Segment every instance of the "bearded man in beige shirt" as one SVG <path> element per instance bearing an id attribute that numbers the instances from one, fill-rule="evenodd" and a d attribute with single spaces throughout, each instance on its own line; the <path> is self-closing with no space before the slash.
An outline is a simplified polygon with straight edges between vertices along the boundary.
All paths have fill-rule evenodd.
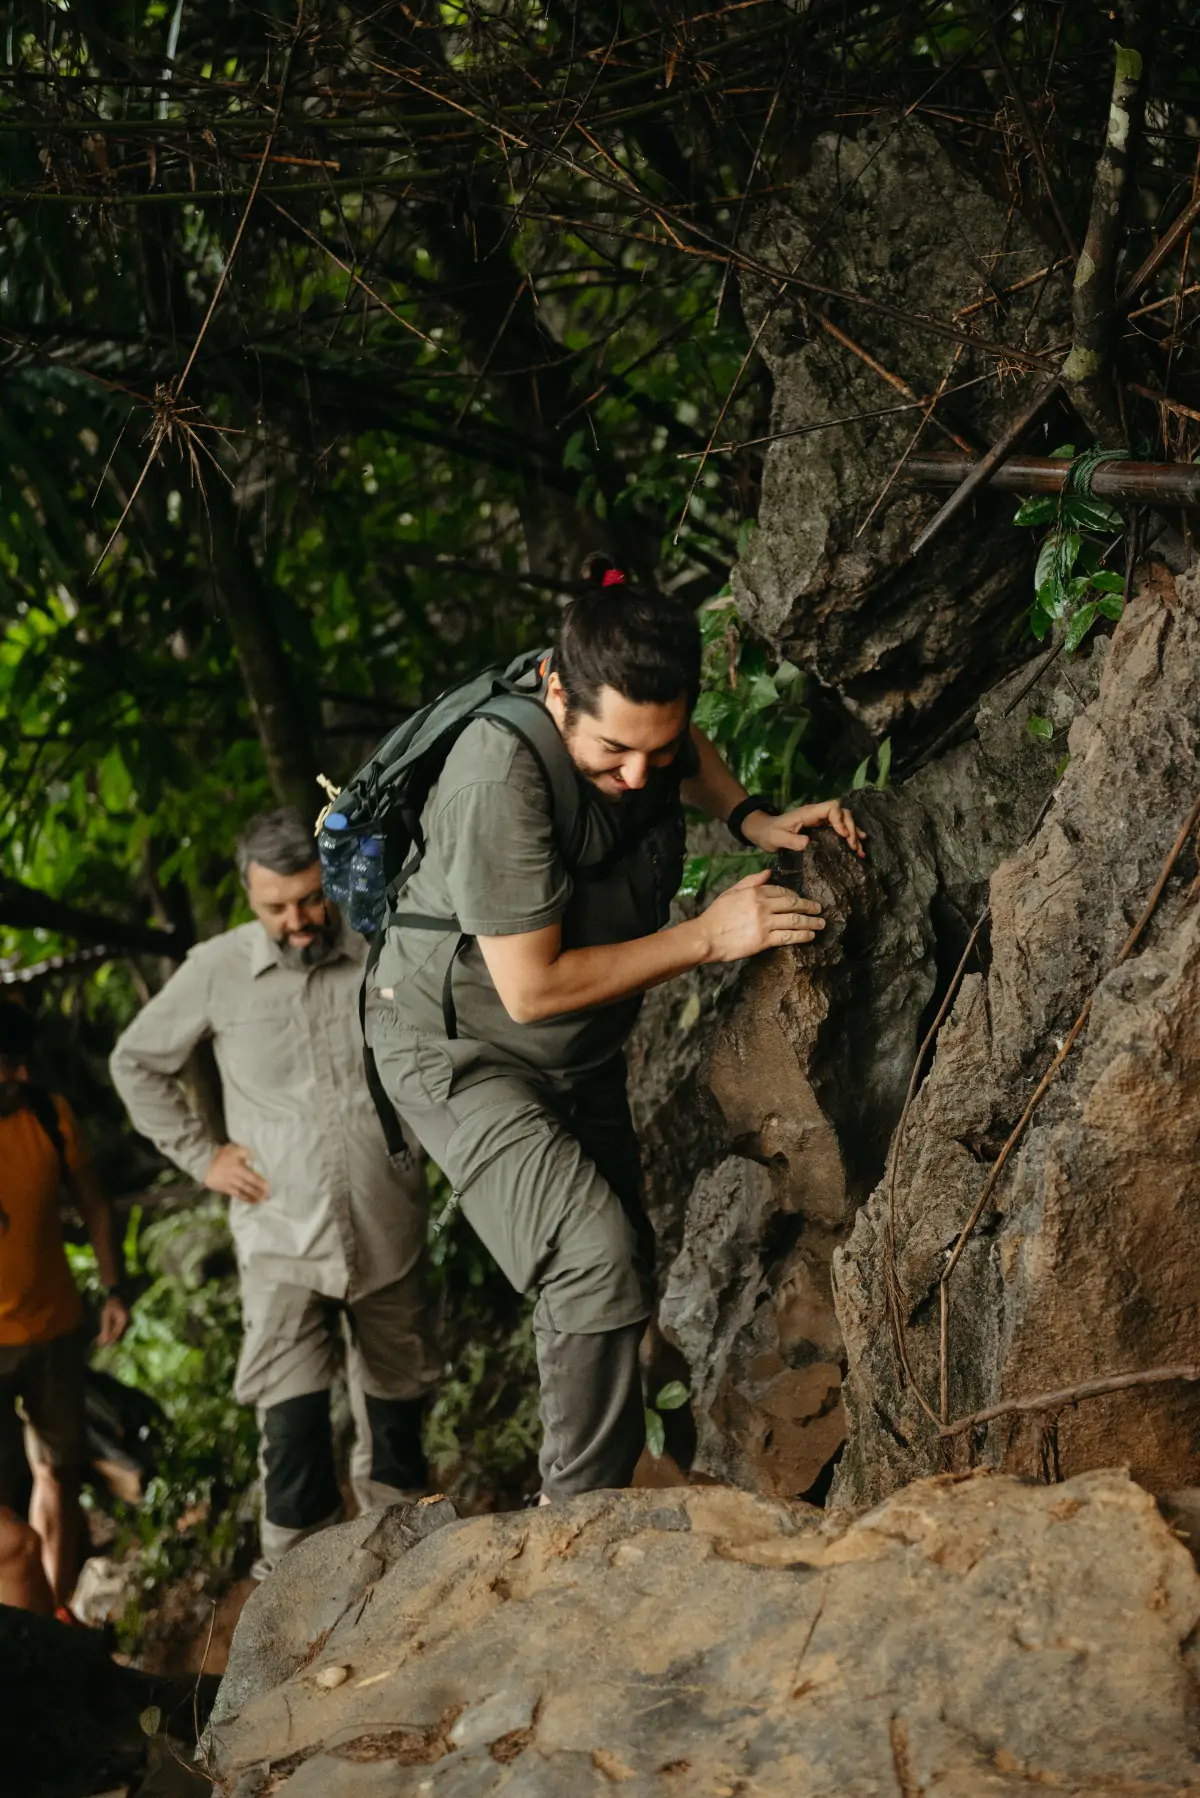
<path id="1" fill-rule="evenodd" d="M 313 837 L 297 813 L 283 809 L 254 819 L 238 841 L 238 865 L 256 920 L 199 945 L 119 1040 L 111 1061 L 113 1080 L 137 1129 L 186 1174 L 229 1199 L 245 1327 L 236 1383 L 238 1401 L 258 1407 L 264 1494 L 260 1572 L 270 1569 L 289 1546 L 341 1516 L 330 1417 L 331 1378 L 344 1357 L 357 1434 L 350 1475 L 360 1509 L 423 1492 L 429 1477 L 419 1438 L 424 1395 L 438 1373 L 426 1323 L 423 1284 L 426 1200 L 423 1172 L 409 1146 L 390 1153 L 364 1074 L 358 998 L 368 947 L 324 896 Z M 227 1141 L 220 1143 L 191 1101 L 179 1077 L 190 1054 L 210 1040 L 220 1076 Z"/>

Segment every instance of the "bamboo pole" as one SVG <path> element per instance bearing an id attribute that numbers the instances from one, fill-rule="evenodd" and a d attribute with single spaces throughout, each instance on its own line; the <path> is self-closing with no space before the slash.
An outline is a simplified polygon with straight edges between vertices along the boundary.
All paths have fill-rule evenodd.
<path id="1" fill-rule="evenodd" d="M 1098 464 L 1092 474 L 1090 491 L 1096 496 L 1133 503 L 1190 507 L 1200 505 L 1200 466 L 1187 463 L 1154 463 L 1117 461 Z M 1061 493 L 1071 464 L 1064 459 L 1013 454 L 979 484 L 1024 494 Z M 908 478 L 925 484 L 958 486 L 978 467 L 978 463 L 951 453 L 927 452 L 911 455 L 904 471 Z"/>

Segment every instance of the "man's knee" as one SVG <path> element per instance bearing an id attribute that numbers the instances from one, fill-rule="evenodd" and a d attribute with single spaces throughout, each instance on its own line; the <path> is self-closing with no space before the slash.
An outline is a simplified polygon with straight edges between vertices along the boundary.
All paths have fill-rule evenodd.
<path id="1" fill-rule="evenodd" d="M 269 1522 L 289 1529 L 306 1529 L 329 1518 L 338 1508 L 340 1498 L 334 1464 L 329 1392 L 326 1388 L 266 1407 L 261 1414 L 265 1514 Z"/>
<path id="2" fill-rule="evenodd" d="M 8 1507 L 0 1506 L 0 1581 L 4 1581 L 35 1563 L 40 1565 L 41 1543 L 39 1536 L 27 1523 Z"/>
<path id="3" fill-rule="evenodd" d="M 42 1543 L 38 1534 L 9 1508 L 0 1505 L 0 1604 L 50 1614 L 53 1610 L 53 1600 L 46 1581 L 42 1563 Z"/>
<path id="4" fill-rule="evenodd" d="M 424 1490 L 429 1480 L 429 1468 L 422 1448 L 420 1429 L 425 1404 L 419 1399 L 388 1399 L 364 1393 L 363 1397 L 371 1441 L 370 1480 L 403 1491 Z"/>
<path id="5" fill-rule="evenodd" d="M 610 1202 L 567 1220 L 543 1276 L 540 1316 L 554 1331 L 587 1334 L 619 1328 L 646 1319 L 652 1308 L 652 1268 L 627 1214 L 613 1195 Z"/>

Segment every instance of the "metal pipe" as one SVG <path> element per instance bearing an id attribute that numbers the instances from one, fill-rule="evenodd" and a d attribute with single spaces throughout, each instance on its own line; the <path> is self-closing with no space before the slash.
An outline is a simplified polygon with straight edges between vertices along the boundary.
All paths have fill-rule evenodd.
<path id="1" fill-rule="evenodd" d="M 1091 492 L 1097 497 L 1161 506 L 1200 507 L 1200 464 L 1114 461 L 1099 464 L 1092 473 Z M 1029 494 L 1061 492 L 1071 463 L 1064 459 L 1013 454 L 992 472 L 985 484 L 992 488 Z M 909 456 L 904 473 L 921 483 L 958 486 L 978 464 L 966 458 L 949 453 L 927 452 Z"/>

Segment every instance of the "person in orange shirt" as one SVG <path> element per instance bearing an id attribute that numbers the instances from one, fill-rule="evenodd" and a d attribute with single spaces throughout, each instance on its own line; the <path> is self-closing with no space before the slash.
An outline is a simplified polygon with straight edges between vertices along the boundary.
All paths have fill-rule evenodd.
<path id="1" fill-rule="evenodd" d="M 102 1346 L 118 1341 L 130 1319 L 121 1285 L 111 1205 L 96 1176 L 89 1148 L 66 1101 L 37 1085 L 29 1072 L 36 1027 L 22 1005 L 0 1000 L 0 1564 L 23 1526 L 14 1508 L 29 1462 L 34 1481 L 28 1522 L 39 1538 L 44 1573 L 57 1613 L 62 1617 L 77 1575 L 82 1522 L 79 1492 L 86 1463 L 85 1376 L 88 1343 L 82 1304 L 64 1252 L 58 1202 L 64 1185 L 85 1220 L 106 1292 L 98 1334 Z M 13 1579 L 1 1601 L 44 1609 L 44 1590 L 35 1578 Z M 18 1400 L 27 1426 L 23 1433 Z"/>

